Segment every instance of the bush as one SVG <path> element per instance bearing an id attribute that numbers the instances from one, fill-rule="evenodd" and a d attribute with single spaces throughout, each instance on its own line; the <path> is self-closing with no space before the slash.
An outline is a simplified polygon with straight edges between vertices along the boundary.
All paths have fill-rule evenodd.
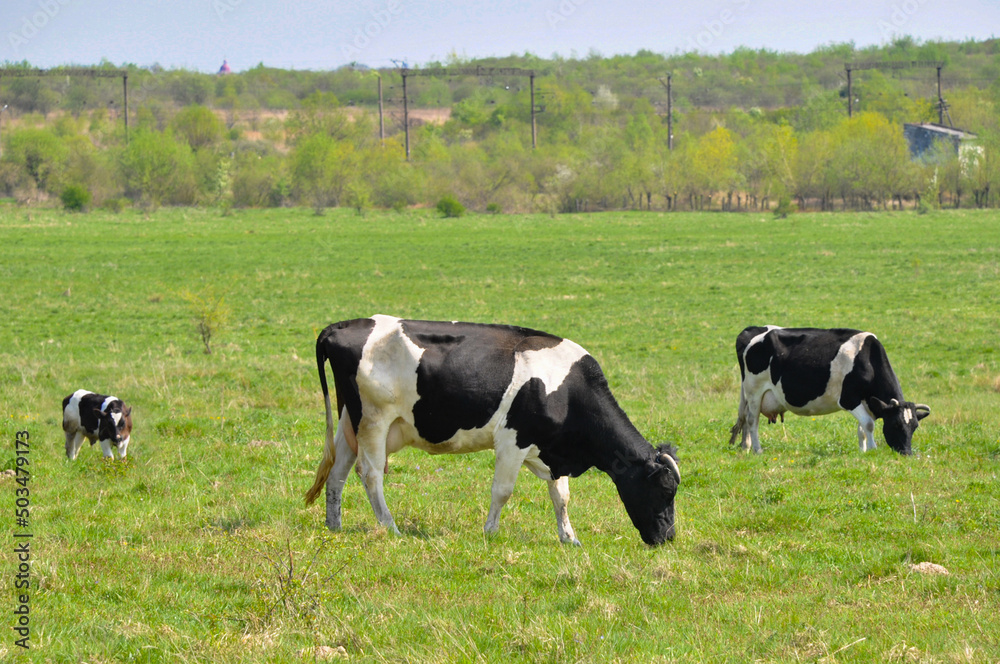
<path id="1" fill-rule="evenodd" d="M 175 140 L 172 134 L 145 130 L 135 132 L 130 142 L 121 155 L 120 164 L 126 195 L 146 207 L 155 208 L 162 204 L 175 205 L 191 205 L 196 197 L 195 161 L 193 152 L 187 143 Z"/>
<path id="2" fill-rule="evenodd" d="M 60 196 L 63 205 L 66 210 L 80 212 L 85 211 L 91 200 L 91 193 L 84 187 L 80 185 L 68 185 L 63 190 Z"/>
<path id="3" fill-rule="evenodd" d="M 465 208 L 454 196 L 446 195 L 437 202 L 436 209 L 440 212 L 447 218 L 457 218 L 463 216 L 465 212 Z"/>
<path id="4" fill-rule="evenodd" d="M 790 197 L 786 195 L 780 197 L 777 207 L 774 209 L 774 213 L 777 218 L 786 218 L 789 214 L 793 213 L 797 210 L 797 206 L 792 202 Z"/>
<path id="5" fill-rule="evenodd" d="M 116 197 L 112 198 L 109 198 L 105 200 L 102 207 L 109 212 L 120 213 L 129 207 L 131 203 L 129 199 L 124 197 Z"/>
<path id="6" fill-rule="evenodd" d="M 490 214 L 498 214 L 502 212 L 502 208 L 500 204 L 495 202 L 490 202 L 486 207 L 486 212 Z"/>

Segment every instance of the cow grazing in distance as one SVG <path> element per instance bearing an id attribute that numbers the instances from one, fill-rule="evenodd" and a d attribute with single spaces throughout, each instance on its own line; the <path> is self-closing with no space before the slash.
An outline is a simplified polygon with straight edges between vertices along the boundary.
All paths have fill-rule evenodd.
<path id="1" fill-rule="evenodd" d="M 315 350 L 326 409 L 326 434 L 324 454 L 305 502 L 312 503 L 326 483 L 326 524 L 332 531 L 341 527 L 341 498 L 344 482 L 355 462 L 378 522 L 398 534 L 382 492 L 386 456 L 410 445 L 432 454 L 473 452 L 493 448 L 496 457 L 490 509 L 483 530 L 496 533 L 502 508 L 511 495 L 522 464 L 546 482 L 555 511 L 560 541 L 580 545 L 568 518 L 569 480 L 594 466 L 612 477 L 626 510 L 644 542 L 654 546 L 674 538 L 674 498 L 681 478 L 673 449 L 666 444 L 654 449 L 640 434 L 617 403 L 596 360 L 576 343 L 542 332 L 512 326 L 449 322 L 414 321 L 378 315 L 330 325 L 319 334 Z M 325 365 L 328 360 L 333 374 L 339 420 L 335 433 Z"/>
<path id="2" fill-rule="evenodd" d="M 82 389 L 63 399 L 63 421 L 62 425 L 66 439 L 66 455 L 71 460 L 75 460 L 85 437 L 92 445 L 99 440 L 104 458 L 113 458 L 113 449 L 117 449 L 120 459 L 126 456 L 132 428 L 131 409 L 116 397 L 98 394 Z"/>
<path id="3" fill-rule="evenodd" d="M 826 414 L 845 409 L 857 418 L 859 447 L 862 452 L 876 448 L 873 432 L 876 419 L 883 419 L 883 433 L 889 446 L 900 454 L 911 455 L 911 440 L 919 421 L 931 413 L 928 406 L 906 401 L 882 345 L 873 333 L 848 329 L 786 328 L 768 326 L 746 328 L 737 336 L 736 349 L 742 379 L 738 418 L 731 432 L 730 445 L 742 434 L 742 447 L 762 452 L 758 436 L 759 415 L 763 414 L 772 422 L 786 411 L 808 416 Z"/>

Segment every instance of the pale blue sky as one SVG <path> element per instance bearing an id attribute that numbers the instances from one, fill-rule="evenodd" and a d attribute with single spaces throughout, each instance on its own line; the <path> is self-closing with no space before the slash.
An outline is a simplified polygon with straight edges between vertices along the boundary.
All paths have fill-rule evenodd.
<path id="1" fill-rule="evenodd" d="M 668 54 L 680 51 L 727 52 L 739 46 L 805 53 L 830 42 L 854 41 L 858 46 L 886 43 L 902 33 L 924 40 L 990 39 L 1000 26 L 1000 3 L 996 0 L 658 0 L 490 0 L 475 2 L 456 0 L 362 0 L 358 2 L 229 0 L 0 0 L 0 62 L 25 60 L 41 68 L 66 64 L 129 63 L 214 72 L 226 57 L 236 72 L 262 63 L 273 67 L 324 70 L 356 61 L 375 67 L 391 66 L 396 59 L 415 66 L 454 55 L 468 58 L 528 53 L 543 56 L 584 57 L 593 50 L 605 55 L 632 54 L 641 49 Z"/>

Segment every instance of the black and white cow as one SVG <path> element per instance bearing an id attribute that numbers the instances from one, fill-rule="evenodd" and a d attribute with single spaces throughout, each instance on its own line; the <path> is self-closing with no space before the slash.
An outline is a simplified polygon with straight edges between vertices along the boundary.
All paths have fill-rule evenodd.
<path id="1" fill-rule="evenodd" d="M 736 339 L 736 350 L 742 379 L 738 419 L 731 431 L 730 445 L 742 434 L 742 448 L 762 452 L 758 436 L 759 414 L 773 422 L 786 411 L 809 416 L 828 414 L 841 410 L 849 411 L 858 421 L 858 439 L 861 452 L 876 448 L 873 432 L 876 419 L 883 419 L 883 433 L 889 446 L 900 454 L 911 455 L 911 440 L 920 420 L 930 414 L 929 406 L 906 401 L 883 346 L 872 333 L 849 329 L 786 328 L 768 326 L 745 328 Z"/>
<path id="2" fill-rule="evenodd" d="M 496 533 L 502 507 L 511 496 L 519 468 L 523 465 L 548 484 L 561 542 L 579 544 L 566 512 L 569 498 L 568 479 L 595 467 L 611 476 L 632 522 L 646 544 L 657 545 L 674 538 L 674 498 L 681 478 L 673 449 L 666 444 L 654 449 L 640 434 L 617 403 L 596 360 L 576 343 L 542 332 L 512 326 L 449 322 L 415 321 L 380 315 L 332 324 L 320 333 L 315 349 L 326 410 L 326 437 L 324 454 L 305 502 L 312 503 L 326 483 L 327 525 L 332 531 L 340 528 L 342 487 L 355 461 L 378 522 L 398 533 L 383 494 L 383 476 L 387 456 L 409 445 L 433 454 L 473 452 L 493 448 L 496 456 L 491 503 L 484 530 Z M 324 362 L 331 362 L 339 417 L 335 434 Z"/>
<path id="3" fill-rule="evenodd" d="M 126 456 L 132 428 L 131 409 L 116 397 L 98 394 L 82 389 L 63 399 L 63 428 L 66 439 L 66 455 L 71 460 L 75 460 L 85 437 L 92 444 L 99 440 L 104 458 L 113 458 L 113 449 L 117 449 L 120 459 Z"/>

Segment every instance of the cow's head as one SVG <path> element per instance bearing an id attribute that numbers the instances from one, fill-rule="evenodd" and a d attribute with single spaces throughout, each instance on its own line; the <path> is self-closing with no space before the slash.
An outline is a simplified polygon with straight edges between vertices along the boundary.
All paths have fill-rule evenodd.
<path id="1" fill-rule="evenodd" d="M 656 451 L 655 458 L 632 466 L 629 470 L 616 480 L 617 489 L 629 516 L 644 542 L 654 547 L 674 538 L 675 532 L 675 521 L 674 500 L 680 481 L 680 474 L 676 459 L 676 451 L 670 445 L 661 445 Z"/>
<path id="2" fill-rule="evenodd" d="M 114 447 L 122 446 L 120 450 L 122 455 L 125 456 L 125 447 L 128 443 L 132 427 L 131 413 L 132 409 L 119 400 L 107 405 L 106 410 L 95 409 L 95 413 L 98 419 L 98 440 L 108 440 Z"/>
<path id="3" fill-rule="evenodd" d="M 888 445 L 897 452 L 904 455 L 912 455 L 911 442 L 913 433 L 918 428 L 920 420 L 929 415 L 930 409 L 927 405 L 893 399 L 888 404 L 873 396 L 868 402 L 874 417 L 883 419 L 883 434 Z"/>

